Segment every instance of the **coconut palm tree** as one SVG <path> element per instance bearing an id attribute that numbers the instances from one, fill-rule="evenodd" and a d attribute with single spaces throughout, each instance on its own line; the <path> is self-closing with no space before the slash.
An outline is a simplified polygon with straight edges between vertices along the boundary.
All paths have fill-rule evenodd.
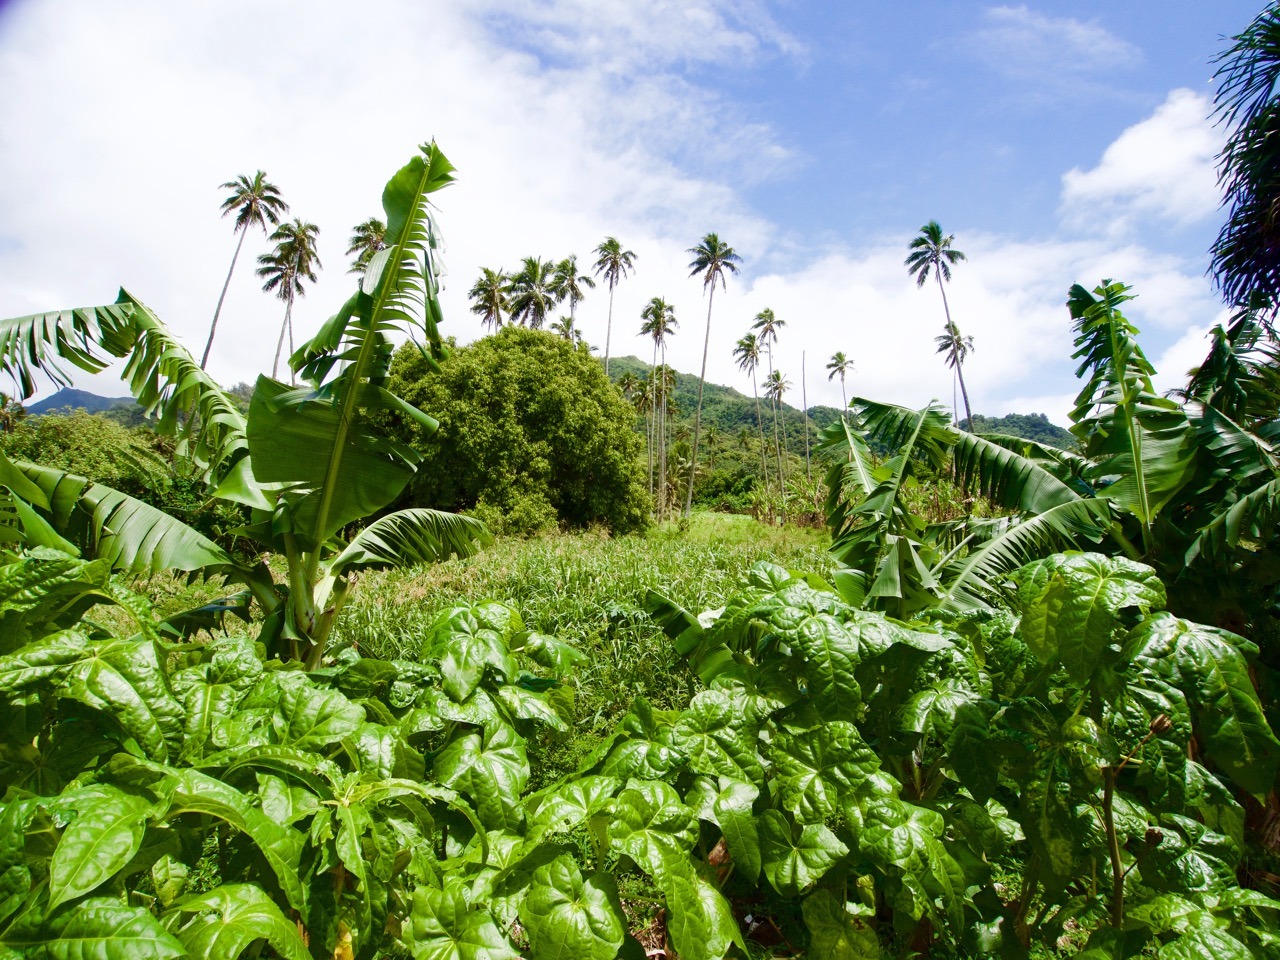
<path id="1" fill-rule="evenodd" d="M 272 252 L 260 256 L 257 275 L 265 279 L 262 290 L 275 293 L 287 305 L 273 364 L 272 379 L 277 377 L 279 360 L 286 332 L 288 332 L 291 357 L 294 351 L 291 315 L 295 298 L 305 295 L 304 280 L 314 283 L 318 279 L 314 270 L 322 266 L 316 251 L 316 240 L 319 230 L 317 225 L 295 218 L 295 220 L 281 224 L 269 238 L 277 243 Z"/>
<path id="2" fill-rule="evenodd" d="M 780 370 L 774 369 L 770 373 L 765 382 L 765 392 L 773 404 L 776 411 L 781 411 L 783 403 L 783 397 L 785 393 L 792 385 L 782 374 Z M 777 452 L 779 468 L 779 489 L 782 500 L 782 514 L 784 521 L 786 514 L 786 476 L 784 455 L 785 451 L 785 430 L 781 435 L 781 440 L 778 439 L 777 420 L 775 415 L 775 442 L 778 446 Z"/>
<path id="3" fill-rule="evenodd" d="M 1280 224 L 1275 215 L 1280 202 L 1280 157 L 1274 149 L 1280 129 L 1280 9 L 1271 2 L 1217 59 L 1219 87 L 1215 96 L 1216 118 L 1230 133 L 1219 159 L 1219 181 L 1228 215 L 1211 250 L 1211 273 L 1228 303 L 1241 306 L 1260 294 L 1272 303 L 1280 302 Z"/>
<path id="4" fill-rule="evenodd" d="M 386 237 L 387 228 L 385 223 L 377 218 L 371 218 L 354 227 L 346 251 L 347 255 L 357 255 L 347 272 L 363 275 L 373 255 L 387 246 Z"/>
<path id="5" fill-rule="evenodd" d="M 957 376 L 961 378 L 961 367 L 968 354 L 974 350 L 973 336 L 962 336 L 954 323 L 949 323 L 945 333 L 935 337 L 936 353 L 947 355 L 947 364 L 955 370 Z M 965 398 L 966 416 L 965 430 L 974 430 L 966 393 Z M 953 419 L 955 419 L 954 398 L 953 392 Z"/>
<path id="6" fill-rule="evenodd" d="M 767 491 L 769 484 L 767 458 L 756 373 L 761 357 L 759 338 L 755 333 L 749 333 L 737 341 L 734 351 L 734 357 L 738 362 L 739 368 L 751 374 L 759 438 L 763 479 Z"/>
<path id="7" fill-rule="evenodd" d="M 634 267 L 636 254 L 629 250 L 624 250 L 618 240 L 610 235 L 594 251 L 598 256 L 593 268 L 597 276 L 602 276 L 607 285 L 610 293 L 606 338 L 605 357 L 606 375 L 609 371 L 611 328 L 614 289 L 619 281 L 627 276 Z"/>
<path id="8" fill-rule="evenodd" d="M 848 405 L 846 390 L 846 375 L 854 369 L 853 362 L 843 351 L 837 351 L 831 358 L 825 368 L 830 372 L 828 377 L 829 381 L 839 376 L 841 382 L 843 410 L 847 413 Z"/>
<path id="9" fill-rule="evenodd" d="M 638 415 L 646 418 L 646 447 L 648 455 L 648 469 L 649 491 L 652 500 L 654 489 L 654 436 L 655 382 L 652 375 L 647 378 L 637 380 L 632 392 L 631 399 Z"/>
<path id="10" fill-rule="evenodd" d="M 641 381 L 636 376 L 633 372 L 629 371 L 621 376 L 616 384 L 623 393 L 629 399 Z"/>
<path id="11" fill-rule="evenodd" d="M 541 329 L 549 313 L 559 302 L 554 285 L 555 264 L 537 257 L 527 257 L 522 260 L 521 268 L 511 277 L 508 289 L 509 309 L 511 321 L 533 329 Z"/>
<path id="12" fill-rule="evenodd" d="M 572 317 L 561 316 L 557 321 L 553 321 L 549 326 L 550 331 L 559 335 L 565 340 L 576 343 L 581 343 L 583 340 L 583 336 L 580 330 L 576 328 L 574 321 Z"/>
<path id="13" fill-rule="evenodd" d="M 479 316 L 484 326 L 491 326 L 495 331 L 503 325 L 503 312 L 509 310 L 508 291 L 512 280 L 504 271 L 482 268 L 481 275 L 467 295 L 472 299 L 471 312 Z"/>
<path id="14" fill-rule="evenodd" d="M 642 321 L 641 334 L 650 336 L 654 343 L 654 405 L 657 415 L 657 424 L 655 428 L 655 439 L 659 452 L 658 477 L 658 513 L 660 519 L 664 516 L 667 504 L 666 481 L 666 454 L 665 429 L 668 400 L 667 390 L 670 372 L 665 363 L 667 341 L 673 336 L 678 325 L 673 307 L 660 297 L 653 297 L 642 311 Z"/>
<path id="15" fill-rule="evenodd" d="M 552 290 L 558 302 L 568 301 L 570 308 L 570 320 L 576 322 L 576 305 L 585 298 L 585 289 L 593 289 L 596 283 L 590 276 L 578 274 L 576 255 L 571 255 L 556 263 L 552 281 Z"/>
<path id="16" fill-rule="evenodd" d="M 758 332 L 759 344 L 766 349 L 768 368 L 766 378 L 766 386 L 772 378 L 775 371 L 772 358 L 772 350 L 778 339 L 778 331 L 786 327 L 786 322 L 777 317 L 771 308 L 764 308 L 754 318 L 752 329 Z M 779 425 L 780 405 L 766 388 L 766 396 L 770 399 L 775 439 L 775 447 L 777 458 L 779 490 L 782 491 L 784 485 L 782 459 L 782 444 Z"/>
<path id="17" fill-rule="evenodd" d="M 694 257 L 689 266 L 691 276 L 702 276 L 704 291 L 708 292 L 708 308 L 704 346 L 692 442 L 689 480 L 683 515 L 688 516 L 691 511 L 694 479 L 696 475 L 701 414 L 707 359 L 709 348 L 710 321 L 716 284 L 726 288 L 726 274 L 737 273 L 741 259 L 729 245 L 721 241 L 715 233 L 708 233 L 697 246 L 686 251 Z"/>
<path id="18" fill-rule="evenodd" d="M 910 253 L 903 263 L 915 279 L 918 287 L 922 287 L 932 273 L 936 280 L 943 301 L 947 335 L 954 328 L 945 292 L 945 283 L 951 280 L 951 266 L 967 259 L 964 253 L 953 248 L 954 235 L 943 236 L 941 228 L 937 221 L 930 221 L 920 228 L 920 234 L 909 243 Z M 972 425 L 972 415 L 960 361 L 953 353 L 948 362 L 956 372 L 965 406 L 967 421 Z"/>
<path id="19" fill-rule="evenodd" d="M 281 198 L 279 189 L 267 180 L 265 172 L 259 169 L 252 178 L 242 175 L 233 180 L 222 184 L 220 188 L 234 191 L 221 204 L 222 216 L 235 215 L 235 231 L 239 236 L 230 267 L 219 298 L 200 365 L 204 370 L 211 349 L 218 321 L 228 287 L 246 234 L 251 227 L 260 227 L 265 235 L 269 225 L 274 226 L 278 224 L 281 216 L 288 211 L 288 204 Z"/>

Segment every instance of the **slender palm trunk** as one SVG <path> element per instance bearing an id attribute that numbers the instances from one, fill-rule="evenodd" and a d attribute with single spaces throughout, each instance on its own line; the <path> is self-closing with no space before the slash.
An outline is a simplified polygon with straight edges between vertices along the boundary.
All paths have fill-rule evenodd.
<path id="1" fill-rule="evenodd" d="M 608 313 L 606 337 L 605 359 L 606 377 L 609 373 L 610 362 L 610 351 L 612 312 L 614 293 L 614 284 L 610 283 L 609 289 L 610 293 Z"/>
<path id="2" fill-rule="evenodd" d="M 805 351 L 802 351 L 802 403 L 804 411 L 805 445 L 806 479 L 812 483 L 810 449 L 810 425 L 807 401 L 807 384 Z"/>
<path id="3" fill-rule="evenodd" d="M 762 465 L 762 475 L 765 486 L 766 497 L 770 488 L 770 482 L 767 463 L 767 449 L 764 436 L 761 410 L 759 400 L 757 383 L 755 375 L 755 368 L 753 365 L 752 369 L 753 387 L 753 394 L 755 401 L 755 407 Z"/>
<path id="4" fill-rule="evenodd" d="M 972 432 L 973 422 L 967 390 L 963 377 L 961 360 L 958 355 L 956 343 L 953 339 L 952 348 L 952 357 L 966 411 L 966 419 L 968 427 L 968 432 Z M 946 317 L 948 333 L 958 333 L 953 327 L 949 312 L 949 308 L 941 275 L 936 269 L 935 276 L 938 283 L 944 306 L 944 313 Z"/>
<path id="5" fill-rule="evenodd" d="M 706 329 L 704 337 L 704 350 L 699 383 L 698 400 L 695 415 L 690 473 L 684 508 L 684 516 L 690 516 L 691 510 L 694 482 L 696 476 L 701 412 L 707 359 L 709 348 L 710 321 L 715 287 L 713 282 L 710 288 Z"/>
<path id="6" fill-rule="evenodd" d="M 240 237 L 235 249 L 229 270 L 220 295 L 212 322 L 209 337 L 200 362 L 201 369 L 205 368 L 211 349 L 220 313 L 229 285 L 247 230 L 240 230 Z"/>
<path id="7" fill-rule="evenodd" d="M 843 404 L 843 416 L 847 417 L 848 405 L 845 381 L 845 375 L 841 371 L 842 398 Z"/>
<path id="8" fill-rule="evenodd" d="M 785 481 L 781 441 L 779 431 L 779 408 L 781 404 L 781 398 L 771 391 L 770 396 L 774 430 L 775 450 L 777 466 L 778 486 L 780 500 L 785 501 Z M 769 380 L 773 380 L 773 370 L 771 344 L 769 350 Z M 785 505 L 782 513 L 785 518 Z"/>
<path id="9" fill-rule="evenodd" d="M 661 394 L 660 407 L 659 485 L 660 513 L 660 520 L 665 519 L 668 513 L 668 502 L 670 498 L 668 491 L 667 458 L 667 382 L 664 345 L 661 353 L 662 367 L 659 377 Z"/>
<path id="10" fill-rule="evenodd" d="M 277 379 L 278 366 L 282 350 L 286 332 L 291 326 L 291 311 L 293 301 L 291 295 L 286 301 L 286 310 L 279 337 L 272 370 L 272 379 Z"/>
<path id="11" fill-rule="evenodd" d="M 649 491 L 651 499 L 655 497 L 655 481 L 654 472 L 657 406 L 657 363 L 658 351 L 657 342 L 655 341 L 651 374 L 650 394 L 649 441 Z M 655 510 L 659 507 L 655 500 Z"/>

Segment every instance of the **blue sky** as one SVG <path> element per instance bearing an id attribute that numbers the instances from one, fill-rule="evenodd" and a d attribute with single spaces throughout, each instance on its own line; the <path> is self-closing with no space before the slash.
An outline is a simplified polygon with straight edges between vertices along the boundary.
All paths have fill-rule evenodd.
<path id="1" fill-rule="evenodd" d="M 1136 285 L 1132 312 L 1168 387 L 1203 353 L 1205 331 L 1223 312 L 1205 276 L 1206 250 L 1221 222 L 1212 164 L 1224 133 L 1210 123 L 1212 58 L 1261 8 L 1259 3 L 823 3 L 698 0 L 478 0 L 469 4 L 378 0 L 355 18 L 342 2 L 218 3 L 217 8 L 143 0 L 107 5 L 80 0 L 8 0 L 0 15 L 0 211 L 0 310 L 6 315 L 110 301 L 121 284 L 152 305 L 198 354 L 234 244 L 229 222 L 218 218 L 219 182 L 264 167 L 300 215 L 321 225 L 322 280 L 294 310 L 302 336 L 339 306 L 349 288 L 344 252 L 349 226 L 376 212 L 381 185 L 421 140 L 435 136 L 461 175 L 439 202 L 450 273 L 443 297 L 449 333 L 464 341 L 481 334 L 464 296 L 481 266 L 513 267 L 523 255 L 585 259 L 607 233 L 639 253 L 638 272 L 617 289 L 613 353 L 650 354 L 635 332 L 640 308 L 654 294 L 673 300 L 682 326 L 668 357 L 680 369 L 697 370 L 706 305 L 684 250 L 715 230 L 744 256 L 743 271 L 715 301 L 708 378 L 751 390 L 729 357 L 733 343 L 765 305 L 788 322 L 777 359 L 798 392 L 803 351 L 810 402 L 839 403 L 821 368 L 836 349 L 856 359 L 849 392 L 914 405 L 951 397 L 951 376 L 932 348 L 943 319 L 934 289 L 916 290 L 901 265 L 907 242 L 924 221 L 936 218 L 969 256 L 952 283 L 952 313 L 977 347 L 966 369 L 976 413 L 1043 412 L 1063 423 L 1074 389 L 1064 297 L 1070 284 L 1114 277 Z M 268 245 L 251 236 L 234 280 L 210 369 L 227 382 L 250 378 L 269 361 L 283 309 L 251 277 L 251 259 Z M 589 341 L 603 345 L 607 298 L 598 291 L 578 311 Z"/>

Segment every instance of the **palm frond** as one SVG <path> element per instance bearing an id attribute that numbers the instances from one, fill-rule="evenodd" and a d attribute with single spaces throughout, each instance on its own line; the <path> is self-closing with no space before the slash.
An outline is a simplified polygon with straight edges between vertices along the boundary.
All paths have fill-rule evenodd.
<path id="1" fill-rule="evenodd" d="M 953 450 L 953 471 L 959 484 L 1004 507 L 1023 511 L 1040 512 L 1055 506 L 1080 499 L 1079 493 L 1042 465 L 1012 449 L 980 435 L 961 432 L 956 438 Z"/>
<path id="2" fill-rule="evenodd" d="M 416 508 L 396 512 L 381 518 L 362 530 L 331 563 L 331 572 L 338 577 L 349 571 L 372 566 L 408 566 L 445 560 L 452 556 L 463 558 L 471 556 L 494 541 L 485 524 L 475 518 L 430 509 Z"/>
<path id="3" fill-rule="evenodd" d="M 217 544 L 184 523 L 151 506 L 114 489 L 64 471 L 15 460 L 12 464 L 40 489 L 48 506 L 50 525 L 88 556 L 108 559 L 114 569 L 136 576 L 153 575 L 163 570 L 173 570 L 230 573 L 247 579 L 249 572 Z"/>
<path id="4" fill-rule="evenodd" d="M 1243 496 L 1217 517 L 1200 529 L 1185 553 L 1185 565 L 1190 570 L 1215 566 L 1224 572 L 1229 572 L 1233 563 L 1238 559 L 1234 554 L 1242 539 L 1265 541 L 1273 535 L 1280 517 L 1280 478 L 1276 478 Z"/>
<path id="5" fill-rule="evenodd" d="M 0 321 L 0 366 L 21 385 L 24 397 L 34 392 L 34 374 L 40 371 L 62 387 L 72 383 L 60 360 L 88 373 L 102 372 L 114 359 L 128 358 L 122 377 L 147 417 L 154 419 L 156 431 L 178 437 L 178 457 L 192 463 L 210 484 L 216 483 L 247 450 L 244 419 L 234 401 L 211 379 L 151 309 L 122 288 L 115 304 L 38 314 Z"/>
<path id="6" fill-rule="evenodd" d="M 1093 498 L 1064 502 L 1032 517 L 1008 517 L 984 524 L 986 541 L 960 558 L 948 562 L 945 567 L 934 571 L 942 585 L 939 595 L 941 606 L 946 609 L 959 610 L 975 608 L 1000 591 L 1002 578 L 1031 560 L 1062 549 L 1079 547 L 1082 540 L 1096 542 L 1104 536 L 1111 522 L 1109 504 L 1104 500 Z"/>

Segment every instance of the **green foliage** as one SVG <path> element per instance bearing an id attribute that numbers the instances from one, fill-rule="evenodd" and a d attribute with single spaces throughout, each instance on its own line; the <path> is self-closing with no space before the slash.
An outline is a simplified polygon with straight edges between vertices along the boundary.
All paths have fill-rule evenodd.
<path id="1" fill-rule="evenodd" d="M 1077 445 L 1075 438 L 1066 430 L 1049 421 L 1046 415 L 1041 413 L 1031 414 L 1010 413 L 1002 417 L 990 417 L 978 414 L 974 415 L 972 426 L 967 420 L 959 426 L 971 432 L 982 434 L 997 434 L 1030 440 L 1042 445 L 1073 451 Z"/>
<path id="2" fill-rule="evenodd" d="M 411 347 L 400 350 L 392 367 L 391 389 L 417 406 L 431 410 L 442 426 L 427 445 L 421 426 L 405 421 L 400 436 L 421 450 L 424 464 L 410 487 L 412 503 L 452 510 L 475 509 L 487 520 L 499 511 L 506 531 L 526 535 L 557 521 L 576 528 L 600 523 L 619 533 L 643 527 L 647 512 L 640 438 L 633 432 L 634 414 L 589 352 L 551 334 L 509 326 L 491 336 L 453 351 L 435 373 Z"/>
<path id="3" fill-rule="evenodd" d="M 65 414 L 50 414 L 24 419 L 12 432 L 0 433 L 0 451 L 11 459 L 30 461 L 79 475 L 116 488 L 134 497 L 143 496 L 149 491 L 169 485 L 168 464 L 160 458 L 145 436 L 102 416 L 80 410 Z"/>

